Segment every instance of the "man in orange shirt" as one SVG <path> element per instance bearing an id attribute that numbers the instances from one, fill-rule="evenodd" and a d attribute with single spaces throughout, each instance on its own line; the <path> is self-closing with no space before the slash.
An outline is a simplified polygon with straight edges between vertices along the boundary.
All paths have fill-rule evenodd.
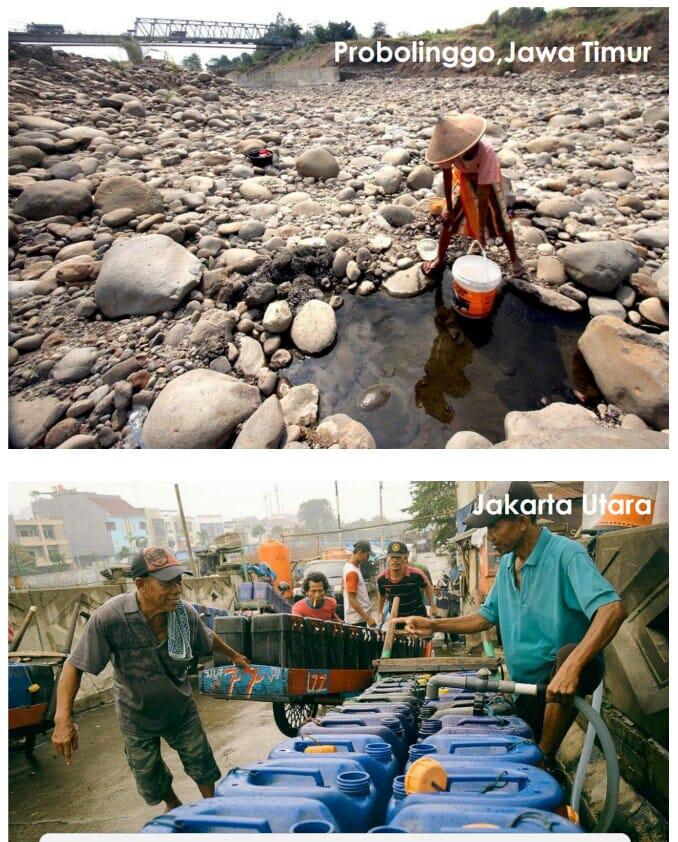
<path id="1" fill-rule="evenodd" d="M 352 555 L 344 566 L 342 579 L 344 602 L 344 619 L 346 623 L 358 626 L 366 626 L 373 627 L 377 624 L 370 614 L 370 599 L 360 566 L 368 560 L 371 550 L 370 542 L 364 541 L 359 541 L 354 544 Z"/>

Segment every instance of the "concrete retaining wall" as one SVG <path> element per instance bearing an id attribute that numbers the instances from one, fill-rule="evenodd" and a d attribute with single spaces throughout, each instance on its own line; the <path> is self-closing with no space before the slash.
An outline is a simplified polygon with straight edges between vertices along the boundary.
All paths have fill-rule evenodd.
<path id="1" fill-rule="evenodd" d="M 20 650 L 63 651 L 66 645 L 68 630 L 74 607 L 81 594 L 90 614 L 110 598 L 134 588 L 134 583 L 124 581 L 80 587 L 27 589 L 16 590 L 9 593 L 9 618 L 17 629 L 30 604 L 37 606 L 38 611 L 20 646 Z M 222 577 L 210 576 L 184 580 L 183 600 L 210 606 L 229 609 L 233 601 L 234 592 Z M 98 676 L 84 675 L 76 703 L 76 710 L 81 710 L 112 699 L 113 673 L 110 664 Z M 76 632 L 75 643 L 79 638 L 86 623 L 80 618 Z"/>
<path id="2" fill-rule="evenodd" d="M 237 76 L 237 83 L 245 87 L 294 87 L 328 85 L 339 83 L 340 79 L 340 72 L 338 66 L 303 68 L 269 68 L 248 72 Z"/>

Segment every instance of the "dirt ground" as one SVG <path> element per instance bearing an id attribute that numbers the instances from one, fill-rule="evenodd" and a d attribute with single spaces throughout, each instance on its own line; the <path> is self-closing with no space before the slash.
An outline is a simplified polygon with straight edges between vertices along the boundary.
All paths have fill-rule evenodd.
<path id="1" fill-rule="evenodd" d="M 158 814 L 159 808 L 146 805 L 138 794 L 134 780 L 128 768 L 113 706 L 109 705 L 77 715 L 80 728 L 80 748 L 75 762 L 69 768 L 54 752 L 47 736 L 40 737 L 33 758 L 28 760 L 20 749 L 11 749 L 9 756 L 9 842 L 37 842 L 44 833 L 68 833 L 139 832 L 144 824 Z M 224 773 L 231 767 L 265 759 L 270 749 L 285 738 L 275 727 L 270 704 L 249 702 L 230 702 L 196 695 L 200 714 L 219 766 Z M 182 801 L 196 800 L 199 796 L 197 787 L 184 773 L 178 756 L 169 747 L 163 747 L 163 754 L 174 777 L 175 790 Z"/>

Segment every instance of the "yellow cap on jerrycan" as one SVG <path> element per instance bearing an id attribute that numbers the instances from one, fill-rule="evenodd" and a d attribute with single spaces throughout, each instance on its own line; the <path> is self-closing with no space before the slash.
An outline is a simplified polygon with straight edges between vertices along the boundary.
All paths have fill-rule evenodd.
<path id="1" fill-rule="evenodd" d="M 447 787 L 448 780 L 446 771 L 442 764 L 430 757 L 425 756 L 418 759 L 411 765 L 405 776 L 405 790 L 407 794 L 444 792 Z"/>

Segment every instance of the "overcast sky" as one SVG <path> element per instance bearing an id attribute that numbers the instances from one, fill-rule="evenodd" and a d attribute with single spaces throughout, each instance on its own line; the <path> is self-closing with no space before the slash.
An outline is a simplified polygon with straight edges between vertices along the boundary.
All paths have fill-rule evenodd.
<path id="1" fill-rule="evenodd" d="M 266 517 L 265 494 L 273 492 L 276 484 L 260 482 L 206 483 L 180 483 L 180 490 L 186 515 L 220 515 L 227 521 L 237 517 L 247 516 Z M 86 482 L 70 483 L 62 481 L 63 487 L 105 494 L 118 494 L 133 506 L 176 510 L 177 506 L 172 483 L 150 482 L 122 483 Z M 379 512 L 378 482 L 340 482 L 339 487 L 340 510 L 343 523 L 376 516 Z M 318 497 L 327 498 L 335 509 L 334 481 L 319 482 L 278 482 L 281 513 L 296 514 L 300 504 L 306 500 Z M 385 482 L 383 492 L 384 515 L 386 520 L 404 519 L 403 511 L 410 503 L 409 482 Z M 30 516 L 30 491 L 50 491 L 56 483 L 40 483 L 23 482 L 9 484 L 9 510 L 16 516 Z"/>
<path id="2" fill-rule="evenodd" d="M 260 0 L 255 4 L 222 4 L 207 0 L 194 0 L 189 4 L 175 0 L 120 0 L 112 4 L 74 2 L 54 4 L 53 0 L 27 0 L 16 7 L 9 7 L 9 28 L 22 27 L 31 22 L 63 24 L 67 32 L 85 32 L 101 34 L 118 34 L 133 27 L 135 17 L 184 18 L 252 23 L 270 23 L 280 11 L 286 18 L 291 18 L 304 28 L 317 23 L 326 24 L 329 20 L 353 22 L 360 34 L 370 35 L 375 21 L 384 21 L 389 34 L 396 35 L 401 32 L 420 33 L 428 30 L 451 29 L 485 21 L 494 9 L 502 11 L 511 5 L 480 0 L 471 4 L 445 3 L 394 3 L 389 0 L 376 0 L 367 4 L 362 0 L 345 0 L 323 4 L 301 0 Z M 168 51 L 177 62 L 191 52 L 198 52 L 204 63 L 212 57 L 228 51 L 222 48 L 197 50 L 176 48 Z M 125 58 L 124 51 L 108 48 L 78 50 L 84 54 L 106 58 Z M 548 9 L 576 4 L 568 3 L 538 3 Z M 163 49 L 150 54 L 161 58 Z"/>

